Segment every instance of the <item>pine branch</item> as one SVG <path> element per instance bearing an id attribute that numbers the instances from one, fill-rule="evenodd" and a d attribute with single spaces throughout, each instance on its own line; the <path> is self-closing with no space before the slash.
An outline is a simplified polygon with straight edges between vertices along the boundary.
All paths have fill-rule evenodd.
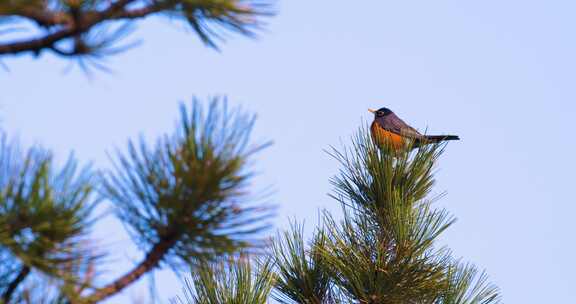
<path id="1" fill-rule="evenodd" d="M 8 258 L 1 263 L 12 263 L 16 260 L 23 265 L 14 279 L 5 285 L 2 295 L 4 299 L 13 299 L 19 286 L 33 269 L 52 279 L 53 284 L 64 283 L 74 285 L 81 281 L 74 272 L 69 270 L 71 264 L 79 264 L 95 260 L 99 257 L 91 253 L 83 246 L 91 221 L 90 216 L 95 204 L 92 195 L 92 179 L 87 168 L 78 172 L 76 160 L 71 157 L 60 170 L 56 170 L 50 153 L 37 147 L 31 148 L 24 157 L 15 143 L 8 143 L 5 137 L 0 141 L 0 245 Z"/>
<path id="2" fill-rule="evenodd" d="M 93 27 L 123 10 L 125 6 L 135 0 L 118 0 L 110 5 L 108 8 L 98 12 L 90 12 L 85 15 L 78 11 L 65 17 L 62 13 L 44 12 L 37 9 L 27 9 L 25 6 L 20 13 L 17 11 L 11 15 L 29 18 L 42 25 L 64 25 L 64 28 L 40 38 L 5 44 L 0 44 L 0 55 L 7 54 L 14 54 L 29 51 L 38 56 L 42 50 L 49 49 L 54 51 L 61 55 L 78 55 L 84 51 L 76 46 L 75 51 L 69 52 L 64 52 L 55 48 L 55 44 L 62 40 L 87 32 Z"/>
<path id="3" fill-rule="evenodd" d="M 99 12 L 93 12 L 85 17 L 77 11 L 76 16 L 70 15 L 66 19 L 62 14 L 58 14 L 51 12 L 44 13 L 35 9 L 28 9 L 24 8 L 21 15 L 17 12 L 12 15 L 30 18 L 40 24 L 47 24 L 54 25 L 58 24 L 65 25 L 63 29 L 58 30 L 55 32 L 39 38 L 4 44 L 0 44 L 0 55 L 5 54 L 14 54 L 29 51 L 38 56 L 43 49 L 55 49 L 55 44 L 60 41 L 88 31 L 94 26 L 117 13 L 134 0 L 118 0 L 112 4 L 106 9 Z M 70 55 L 76 55 L 82 52 L 79 48 L 75 48 L 79 50 L 70 53 Z M 60 50 L 59 54 L 67 54 Z"/>
<path id="4" fill-rule="evenodd" d="M 217 48 L 214 39 L 220 38 L 218 32 L 210 28 L 210 23 L 246 35 L 252 35 L 250 28 L 258 28 L 258 23 L 256 17 L 270 15 L 266 8 L 268 6 L 255 3 L 246 3 L 242 0 L 229 0 L 225 1 L 207 0 L 169 0 L 144 2 L 136 0 L 117 0 L 103 9 L 96 9 L 98 3 L 86 7 L 69 5 L 68 10 L 57 10 L 49 9 L 45 6 L 26 4 L 21 5 L 11 4 L 0 5 L 0 18 L 19 17 L 32 21 L 46 32 L 41 37 L 29 38 L 14 42 L 0 43 L 0 55 L 15 54 L 30 52 L 37 56 L 45 50 L 49 50 L 61 56 L 72 57 L 87 55 L 105 54 L 99 50 L 105 40 L 96 43 L 89 41 L 89 34 L 111 21 L 127 22 L 157 14 L 162 14 L 176 16 L 188 23 L 205 44 L 211 47 Z M 70 50 L 65 50 L 58 46 L 62 41 L 70 41 L 72 46 Z M 128 8 L 133 4 L 142 4 L 134 8 Z M 114 40 L 114 35 L 103 38 Z"/>
<path id="5" fill-rule="evenodd" d="M 501 297 L 499 294 L 499 289 L 494 285 L 488 282 L 488 277 L 485 272 L 480 272 L 473 265 L 456 262 L 447 270 L 448 283 L 438 299 L 437 304 L 495 304 L 500 303 Z"/>
<path id="6" fill-rule="evenodd" d="M 412 150 L 397 151 L 387 146 L 379 147 L 374 144 L 365 127 L 354 136 L 352 147 L 339 151 L 334 148 L 331 153 L 344 167 L 332 181 L 337 191 L 331 196 L 341 203 L 345 213 L 342 221 L 336 221 L 329 213 L 325 213 L 324 222 L 328 239 L 324 252 L 324 257 L 330 266 L 331 277 L 335 285 L 353 302 L 372 304 L 383 303 L 433 303 L 437 304 L 472 303 L 490 303 L 498 297 L 491 285 L 486 289 L 482 280 L 478 292 L 472 287 L 469 269 L 454 274 L 454 259 L 445 248 L 436 249 L 434 244 L 439 235 L 455 222 L 446 210 L 431 208 L 433 199 L 427 198 L 434 184 L 433 171 L 434 166 L 445 145 L 433 144 Z"/>
<path id="7" fill-rule="evenodd" d="M 315 233 L 315 236 L 308 249 L 305 244 L 303 236 L 303 227 L 292 223 L 291 230 L 278 235 L 272 247 L 272 259 L 275 263 L 275 269 L 278 277 L 275 287 L 274 299 L 281 303 L 286 304 L 300 303 L 305 304 L 331 304 L 338 303 L 334 297 L 328 266 L 322 253 L 325 249 L 326 237 L 324 231 L 318 229 Z"/>
<path id="8" fill-rule="evenodd" d="M 184 297 L 178 297 L 169 303 L 176 304 L 265 304 L 274 285 L 275 276 L 272 270 L 272 265 L 270 261 L 259 262 L 255 268 L 249 256 L 241 254 L 237 257 L 232 257 L 212 263 L 203 263 L 196 272 L 192 273 L 193 285 L 187 279 L 184 291 Z"/>
<path id="9" fill-rule="evenodd" d="M 247 158 L 263 146 L 250 149 L 247 145 L 254 118 L 238 111 L 229 111 L 226 103 L 220 104 L 216 98 L 205 115 L 197 101 L 193 104 L 191 114 L 183 105 L 181 109 L 182 117 L 175 135 L 163 137 L 152 150 L 142 141 L 138 148 L 131 141 L 127 157 L 120 154 L 115 171 L 109 173 L 105 181 L 103 194 L 116 205 L 118 216 L 129 229 L 131 235 L 141 248 L 150 248 L 143 261 L 130 271 L 113 282 L 97 290 L 80 302 L 93 303 L 109 297 L 119 292 L 162 263 L 176 268 L 184 265 L 193 267 L 254 245 L 250 238 L 268 226 L 261 222 L 269 216 L 267 207 L 240 204 L 240 200 L 246 195 L 244 188 L 252 174 L 246 170 Z"/>

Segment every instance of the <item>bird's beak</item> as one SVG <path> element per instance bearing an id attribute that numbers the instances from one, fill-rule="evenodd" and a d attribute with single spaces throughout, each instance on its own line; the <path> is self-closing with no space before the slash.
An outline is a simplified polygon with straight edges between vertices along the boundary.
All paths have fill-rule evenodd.
<path id="1" fill-rule="evenodd" d="M 368 109 L 369 112 L 374 113 L 376 112 L 376 110 L 370 109 Z"/>

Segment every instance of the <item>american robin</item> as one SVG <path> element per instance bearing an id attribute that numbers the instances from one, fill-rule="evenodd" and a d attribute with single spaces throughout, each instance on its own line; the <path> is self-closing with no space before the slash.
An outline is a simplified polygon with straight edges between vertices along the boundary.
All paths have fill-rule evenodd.
<path id="1" fill-rule="evenodd" d="M 374 113 L 374 120 L 371 125 L 371 134 L 374 141 L 380 148 L 386 143 L 390 145 L 394 150 L 398 150 L 402 149 L 407 141 L 413 141 L 412 148 L 415 148 L 425 144 L 436 143 L 443 141 L 454 140 L 459 140 L 459 137 L 455 135 L 423 135 L 407 124 L 392 112 L 390 109 L 384 107 L 377 110 L 368 109 L 370 112 Z"/>

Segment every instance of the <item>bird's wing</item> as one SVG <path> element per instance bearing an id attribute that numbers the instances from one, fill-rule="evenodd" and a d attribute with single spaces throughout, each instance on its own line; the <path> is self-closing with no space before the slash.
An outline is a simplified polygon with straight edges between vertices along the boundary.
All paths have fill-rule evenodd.
<path id="1" fill-rule="evenodd" d="M 424 137 L 419 132 L 407 124 L 397 116 L 393 113 L 391 113 L 384 118 L 378 120 L 379 125 L 384 129 L 393 133 L 406 137 L 418 139 Z"/>

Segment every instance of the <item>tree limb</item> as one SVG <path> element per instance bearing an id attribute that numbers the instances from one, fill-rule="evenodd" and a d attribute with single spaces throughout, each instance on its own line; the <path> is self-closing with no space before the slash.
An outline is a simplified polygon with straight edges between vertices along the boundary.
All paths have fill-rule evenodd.
<path id="1" fill-rule="evenodd" d="M 30 51 L 38 55 L 42 49 L 50 48 L 57 42 L 61 40 L 73 36 L 77 31 L 72 28 L 67 28 L 45 36 L 44 37 L 6 44 L 0 44 L 0 54 L 14 54 L 26 51 Z"/>
<path id="2" fill-rule="evenodd" d="M 174 235 L 162 239 L 152 247 L 145 257 L 143 261 L 139 263 L 136 267 L 113 282 L 103 287 L 98 289 L 92 294 L 79 301 L 82 303 L 95 303 L 103 300 L 119 292 L 137 280 L 142 276 L 155 268 L 160 263 L 171 248 L 175 245 L 178 240 L 178 236 Z"/>

